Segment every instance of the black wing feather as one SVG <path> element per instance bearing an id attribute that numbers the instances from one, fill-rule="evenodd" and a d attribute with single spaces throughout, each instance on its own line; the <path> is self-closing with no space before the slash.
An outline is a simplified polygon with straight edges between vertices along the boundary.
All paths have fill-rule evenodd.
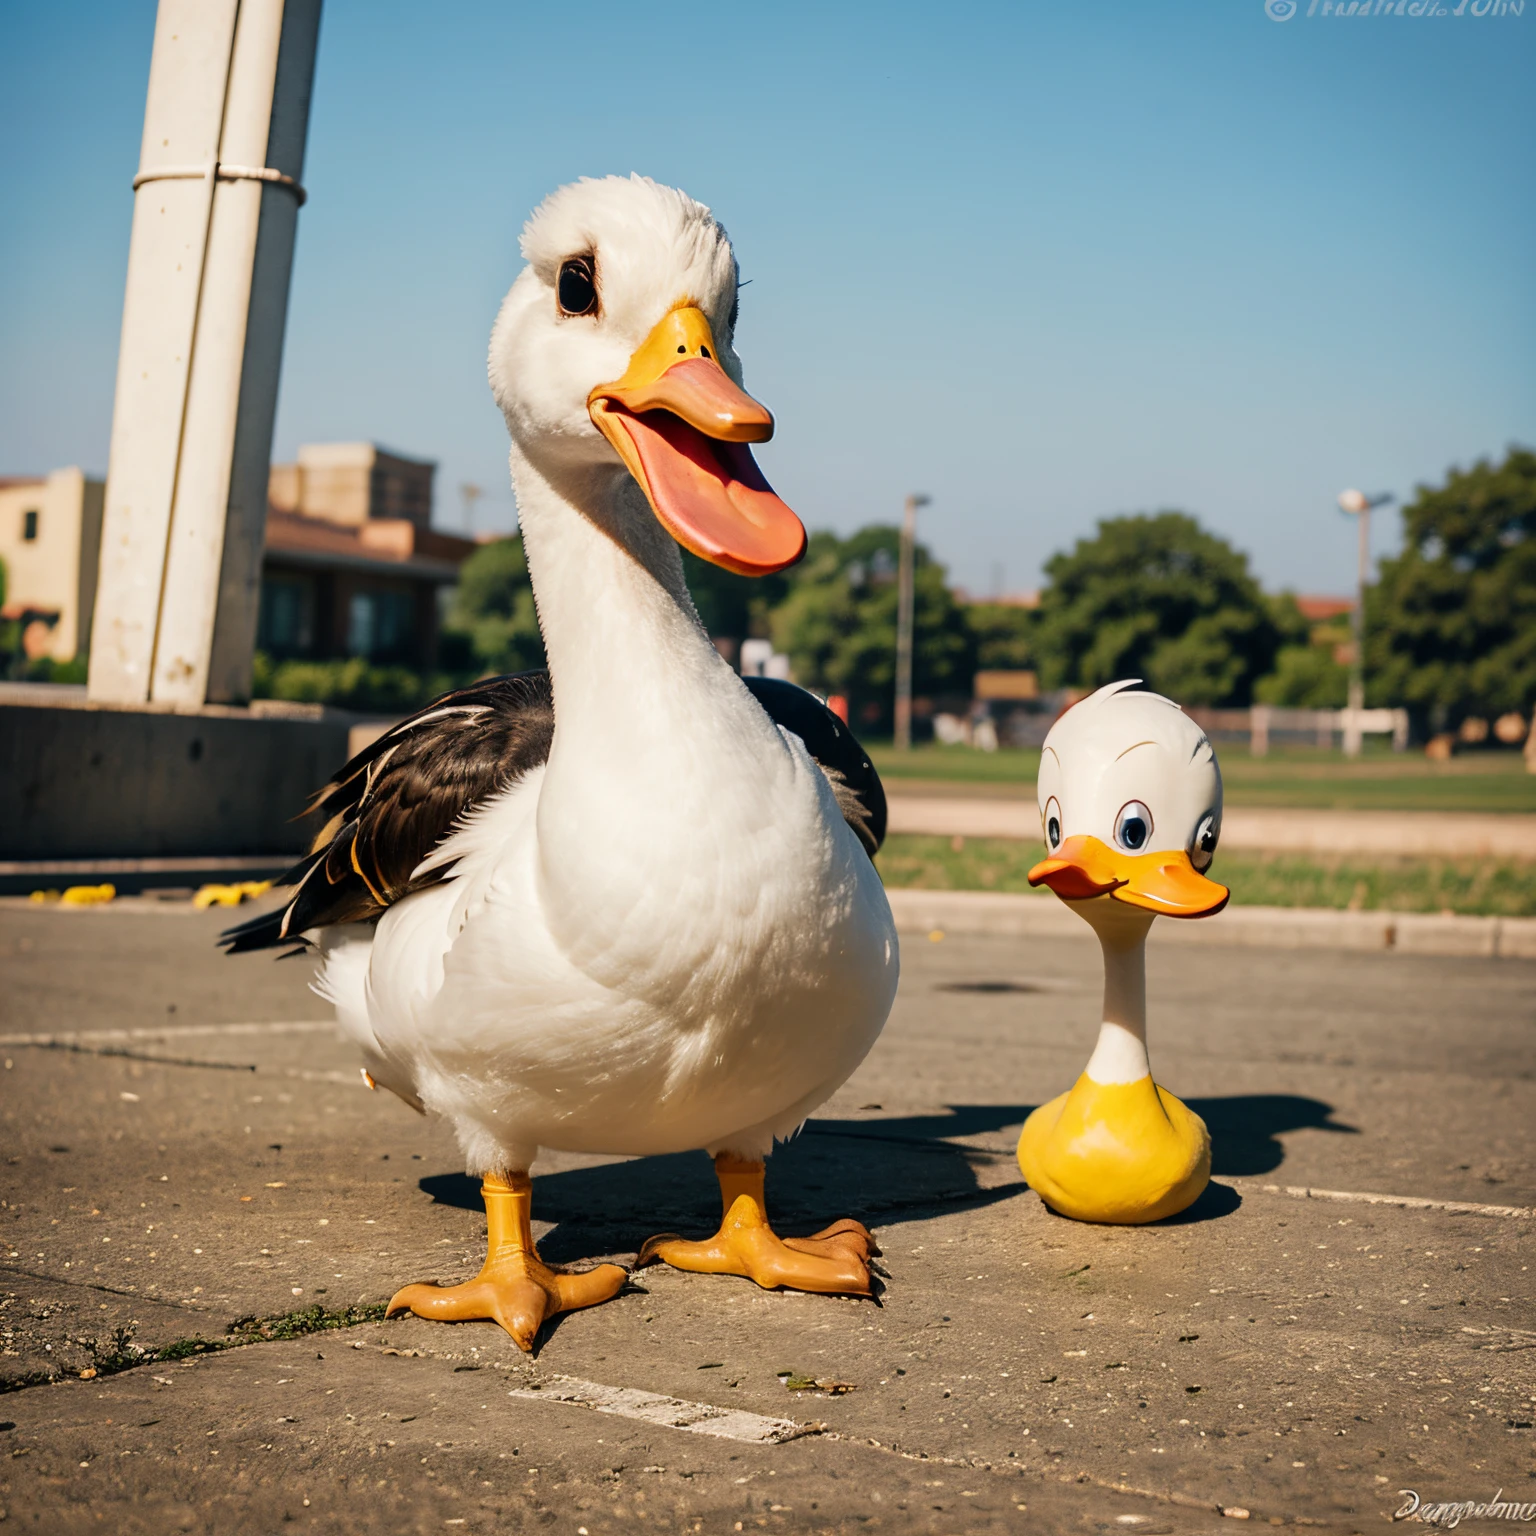
<path id="1" fill-rule="evenodd" d="M 295 888 L 285 907 L 226 930 L 221 941 L 231 954 L 296 942 L 308 929 L 376 920 L 390 904 L 448 877 L 451 864 L 417 875 L 417 868 L 467 810 L 547 761 L 555 727 L 549 674 L 542 670 L 484 680 L 443 696 L 384 733 L 355 757 L 317 795 L 309 808 L 327 818 L 309 853 L 277 882 Z M 883 788 L 870 760 L 846 726 L 816 696 L 786 681 L 747 677 L 745 684 L 773 721 L 800 737 L 827 777 L 846 820 L 872 858 L 884 840 L 887 812 Z"/>
<path id="2" fill-rule="evenodd" d="M 446 877 L 452 865 L 417 876 L 415 871 L 465 811 L 547 761 L 553 734 L 553 706 L 548 674 L 543 670 L 485 680 L 443 696 L 387 731 L 350 760 L 310 804 L 327 818 L 308 855 L 281 877 L 280 884 L 296 888 L 284 908 L 229 929 L 222 937 L 231 954 L 292 941 L 312 928 L 375 920 L 391 904 Z"/>
<path id="3" fill-rule="evenodd" d="M 828 779 L 845 819 L 873 860 L 886 836 L 887 808 L 883 786 L 867 754 L 846 725 L 817 696 L 790 682 L 749 676 L 742 680 L 775 723 L 799 736 Z"/>

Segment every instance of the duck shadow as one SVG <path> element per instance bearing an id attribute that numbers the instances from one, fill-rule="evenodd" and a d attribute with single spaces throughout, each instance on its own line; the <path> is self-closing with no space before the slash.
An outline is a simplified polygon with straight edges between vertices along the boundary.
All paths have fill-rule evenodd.
<path id="1" fill-rule="evenodd" d="M 985 1188 L 976 1175 L 979 1165 L 1012 1164 L 1012 1140 L 980 1147 L 958 1145 L 946 1138 L 982 1136 L 1022 1122 L 1027 1106 L 957 1106 L 952 1113 L 885 1119 L 811 1120 L 797 1137 L 777 1147 L 768 1164 L 767 1191 L 773 1224 L 782 1235 L 808 1235 L 843 1217 L 854 1217 L 873 1227 L 883 1221 L 908 1220 L 959 1208 L 981 1208 L 1015 1196 L 1025 1189 L 1017 1174 L 1002 1188 Z M 631 1253 L 650 1235 L 669 1231 L 700 1238 L 714 1231 L 720 1219 L 719 1193 L 709 1159 L 702 1151 L 649 1157 L 535 1176 L 535 1218 L 556 1228 L 539 1241 L 545 1259 L 562 1263 L 593 1256 Z M 459 1173 L 422 1177 L 418 1187 L 436 1202 L 477 1212 L 483 1209 L 476 1180 Z"/>
<path id="2" fill-rule="evenodd" d="M 882 1222 L 922 1220 L 959 1209 L 979 1209 L 1029 1193 L 1013 1163 L 1016 1133 L 1033 1105 L 950 1105 L 948 1112 L 879 1119 L 812 1119 L 798 1137 L 778 1147 L 769 1163 L 767 1192 L 774 1224 L 783 1235 L 805 1235 L 848 1215 L 876 1227 Z M 633 1252 L 647 1236 L 668 1231 L 699 1238 L 715 1230 L 720 1214 L 718 1192 L 706 1154 L 691 1151 L 542 1175 L 535 1178 L 537 1220 L 556 1224 L 539 1243 L 544 1257 L 555 1264 Z M 1356 1135 L 1355 1127 L 1334 1123 L 1331 1105 L 1296 1095 L 1242 1095 L 1186 1101 L 1209 1125 L 1213 1144 L 1213 1175 L 1270 1173 L 1285 1158 L 1280 1134 L 1306 1128 Z M 457 1173 L 426 1176 L 418 1187 L 436 1202 L 478 1213 L 483 1209 L 476 1180 Z M 1213 1183 L 1189 1209 L 1164 1224 L 1187 1224 L 1231 1215 L 1242 1202 L 1235 1189 Z M 982 1170 L 1004 1169 L 1006 1181 L 999 1184 L 977 1177 Z"/>

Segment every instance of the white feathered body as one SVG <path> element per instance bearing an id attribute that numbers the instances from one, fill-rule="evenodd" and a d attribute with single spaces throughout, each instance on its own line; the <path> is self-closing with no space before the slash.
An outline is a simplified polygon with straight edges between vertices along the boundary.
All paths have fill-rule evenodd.
<path id="1" fill-rule="evenodd" d="M 352 960 L 333 995 L 380 1079 L 451 1119 L 472 1166 L 525 1165 L 537 1147 L 611 1154 L 652 1154 L 702 1147 L 762 1156 L 843 1083 L 875 1042 L 894 996 L 898 953 L 888 906 L 868 856 L 845 825 L 822 774 L 800 744 L 765 722 L 779 741 L 753 796 L 679 784 L 670 805 L 649 808 L 628 849 L 608 848 L 590 868 L 579 837 L 564 857 L 539 834 L 545 773 L 537 771 L 485 807 L 443 850 L 461 857 L 457 877 L 403 901 L 381 918 L 365 972 Z"/>
<path id="2" fill-rule="evenodd" d="M 601 611 L 586 614 L 579 646 L 551 645 L 557 727 L 550 762 L 476 808 L 427 862 L 455 863 L 452 879 L 400 901 L 381 917 L 371 943 L 352 936 L 329 952 L 323 986 L 377 1081 L 453 1122 L 471 1169 L 528 1166 L 538 1147 L 609 1154 L 650 1154 L 701 1148 L 761 1157 L 845 1082 L 879 1036 L 894 997 L 900 961 L 893 921 L 876 868 L 844 820 L 827 779 L 796 736 L 779 730 L 673 597 L 635 568 L 632 554 L 580 521 L 541 528 L 525 493 L 524 524 L 546 614 L 560 607 L 560 571 L 613 567 L 615 582 Z"/>

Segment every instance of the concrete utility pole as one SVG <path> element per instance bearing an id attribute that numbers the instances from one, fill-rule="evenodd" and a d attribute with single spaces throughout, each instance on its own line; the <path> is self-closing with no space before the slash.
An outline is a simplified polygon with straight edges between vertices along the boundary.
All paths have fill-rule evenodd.
<path id="1" fill-rule="evenodd" d="M 96 702 L 189 708 L 247 698 L 258 611 L 272 434 L 320 13 L 320 0 L 160 0 L 153 48 L 128 268 L 89 675 L 89 697 Z"/>
<path id="2" fill-rule="evenodd" d="M 1358 518 L 1359 545 L 1356 603 L 1352 617 L 1353 655 L 1343 742 L 1345 756 L 1360 756 L 1363 740 L 1360 717 L 1364 709 L 1364 667 L 1365 597 L 1370 565 L 1370 514 L 1373 508 L 1390 503 L 1395 498 L 1390 492 L 1369 497 L 1355 488 L 1339 494 L 1338 503 L 1342 510 Z"/>
<path id="3" fill-rule="evenodd" d="M 914 494 L 906 497 L 901 535 L 898 580 L 898 605 L 893 745 L 903 750 L 910 749 L 914 613 L 915 603 L 914 578 L 916 513 L 919 508 L 930 503 L 928 495 Z"/>

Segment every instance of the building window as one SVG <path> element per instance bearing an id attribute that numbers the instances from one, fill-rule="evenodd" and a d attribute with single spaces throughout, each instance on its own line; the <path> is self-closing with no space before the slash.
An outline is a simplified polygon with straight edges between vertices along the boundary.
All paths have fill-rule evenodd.
<path id="1" fill-rule="evenodd" d="M 350 598 L 348 614 L 347 649 L 354 656 L 368 657 L 373 653 L 375 630 L 375 599 L 372 593 L 354 593 Z"/>
<path id="2" fill-rule="evenodd" d="M 303 577 L 268 577 L 263 578 L 258 625 L 258 648 L 277 657 L 305 654 L 311 651 L 313 643 L 313 585 Z"/>
<path id="3" fill-rule="evenodd" d="M 414 626 L 414 602 L 411 594 L 407 592 L 390 591 L 376 594 L 376 654 L 403 660 L 412 648 Z"/>
<path id="4" fill-rule="evenodd" d="M 414 635 L 414 599 L 410 592 L 386 590 L 353 593 L 349 603 L 347 647 L 350 654 L 380 660 L 408 660 L 413 647 Z"/>
<path id="5" fill-rule="evenodd" d="M 38 537 L 40 514 L 37 509 L 28 509 L 22 513 L 22 541 L 27 542 L 36 541 Z"/>

